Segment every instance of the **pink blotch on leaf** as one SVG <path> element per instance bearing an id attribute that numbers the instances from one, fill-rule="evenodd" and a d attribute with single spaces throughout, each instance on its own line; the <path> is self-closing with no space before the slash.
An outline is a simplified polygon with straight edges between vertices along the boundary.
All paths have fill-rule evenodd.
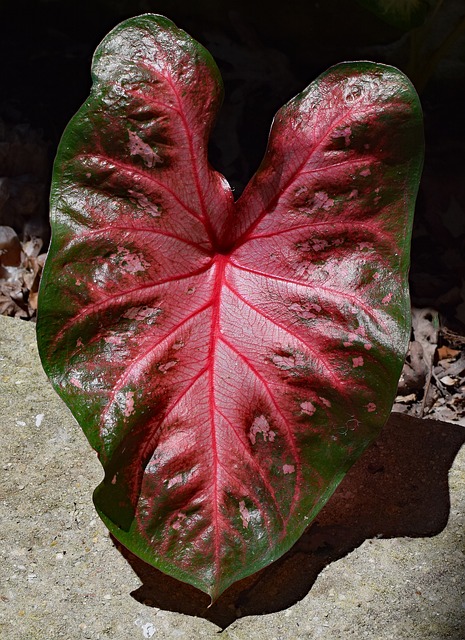
<path id="1" fill-rule="evenodd" d="M 182 483 L 183 478 L 182 475 L 183 474 L 177 474 L 177 475 L 173 477 L 168 481 L 167 488 L 170 488 L 175 485 L 178 484 Z"/>
<path id="2" fill-rule="evenodd" d="M 129 131 L 129 150 L 131 155 L 139 156 L 147 167 L 152 168 L 155 164 L 163 162 L 162 158 L 146 143 L 133 131 Z"/>
<path id="3" fill-rule="evenodd" d="M 143 271 L 149 267 L 149 263 L 145 262 L 140 256 L 131 254 L 129 252 L 125 247 L 118 247 L 118 254 L 115 254 L 111 257 L 121 259 L 123 262 L 121 266 L 122 270 L 132 274 L 141 271 Z"/>
<path id="4" fill-rule="evenodd" d="M 303 413 L 310 416 L 314 414 L 316 410 L 315 406 L 310 402 L 308 401 L 309 402 L 304 402 L 300 404 L 300 407 Z"/>
<path id="5" fill-rule="evenodd" d="M 74 386 L 80 389 L 83 389 L 83 386 L 79 379 L 78 379 L 75 377 L 71 377 L 70 379 L 70 383 Z"/>
<path id="6" fill-rule="evenodd" d="M 390 293 L 389 294 L 385 296 L 382 300 L 382 304 L 387 304 L 391 301 L 392 297 L 392 295 L 394 294 Z"/>
<path id="7" fill-rule="evenodd" d="M 183 525 L 183 521 L 185 520 L 187 516 L 183 513 L 179 513 L 176 519 L 171 526 L 172 526 L 172 528 L 176 530 L 180 530 L 181 529 Z"/>
<path id="8" fill-rule="evenodd" d="M 256 438 L 258 434 L 262 434 L 264 442 L 268 441 L 273 442 L 276 436 L 275 432 L 270 429 L 270 426 L 265 416 L 261 415 L 254 419 L 252 426 L 249 432 L 249 437 L 253 445 L 256 443 Z"/>
<path id="9" fill-rule="evenodd" d="M 373 403 L 369 403 L 366 407 L 368 412 L 372 412 L 376 411 L 376 404 Z"/>
<path id="10" fill-rule="evenodd" d="M 294 303 L 290 305 L 289 309 L 295 313 L 301 318 L 306 319 L 311 319 L 316 318 L 316 314 L 309 310 L 310 305 L 302 305 L 298 303 Z"/>
<path id="11" fill-rule="evenodd" d="M 124 417 L 128 417 L 133 413 L 134 409 L 134 392 L 131 391 L 126 394 L 126 399 L 124 413 Z"/>
<path id="12" fill-rule="evenodd" d="M 123 318 L 127 319 L 136 320 L 143 320 L 156 318 L 161 312 L 161 309 L 157 308 L 147 307 L 135 307 L 130 309 L 123 314 Z"/>
<path id="13" fill-rule="evenodd" d="M 354 368 L 361 367 L 365 364 L 364 363 L 363 357 L 359 356 L 361 357 L 356 357 L 352 359 Z"/>
<path id="14" fill-rule="evenodd" d="M 328 210 L 334 205 L 334 199 L 329 198 L 326 192 L 320 191 L 315 193 L 314 200 L 314 204 L 316 208 L 323 208 L 324 210 Z"/>
<path id="15" fill-rule="evenodd" d="M 250 520 L 250 514 L 246 506 L 244 501 L 240 501 L 239 505 L 239 509 L 242 521 L 243 528 L 247 528 Z"/>
<path id="16" fill-rule="evenodd" d="M 273 363 L 280 369 L 286 371 L 294 368 L 295 367 L 303 366 L 305 364 L 305 360 L 302 353 L 295 353 L 297 354 L 281 355 L 275 355 L 271 358 Z"/>
<path id="17" fill-rule="evenodd" d="M 158 370 L 163 373 L 165 373 L 170 369 L 176 365 L 178 361 L 177 360 L 174 360 L 161 364 L 158 366 Z"/>
<path id="18" fill-rule="evenodd" d="M 295 467 L 294 465 L 286 464 L 283 467 L 283 473 L 286 474 L 290 474 L 295 472 Z"/>
<path id="19" fill-rule="evenodd" d="M 348 336 L 348 340 L 344 342 L 343 341 L 343 345 L 346 347 L 349 347 L 353 345 L 353 344 L 358 338 L 357 334 L 351 333 Z"/>
<path id="20" fill-rule="evenodd" d="M 121 336 L 113 335 L 104 338 L 105 343 L 110 344 L 116 345 L 120 345 L 124 342 Z"/>
<path id="21" fill-rule="evenodd" d="M 321 251 L 328 247 L 330 245 L 329 244 L 326 240 L 322 239 L 321 240 L 317 240 L 313 241 L 312 245 L 312 249 L 317 252 Z"/>
<path id="22" fill-rule="evenodd" d="M 161 213 L 159 208 L 156 204 L 151 202 L 146 196 L 136 191 L 132 190 L 128 190 L 129 195 L 133 196 L 131 200 L 141 207 L 142 209 L 150 214 L 155 218 L 160 217 Z"/>

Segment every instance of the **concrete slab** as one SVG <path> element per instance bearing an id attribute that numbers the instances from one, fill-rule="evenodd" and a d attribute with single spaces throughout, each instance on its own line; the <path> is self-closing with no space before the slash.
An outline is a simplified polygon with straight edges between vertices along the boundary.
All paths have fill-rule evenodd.
<path id="1" fill-rule="evenodd" d="M 40 366 L 35 343 L 35 325 L 0 316 L 0 637 L 6 640 L 105 639 L 174 638 L 182 640 L 219 637 L 234 640 L 340 639 L 465 640 L 465 475 L 465 428 L 454 424 L 412 419 L 394 413 L 379 439 L 353 468 L 323 511 L 294 548 L 274 565 L 232 587 L 209 609 L 207 596 L 150 568 L 126 552 L 116 549 L 92 507 L 91 494 L 103 474 L 97 461 L 75 421 L 50 386 Z"/>

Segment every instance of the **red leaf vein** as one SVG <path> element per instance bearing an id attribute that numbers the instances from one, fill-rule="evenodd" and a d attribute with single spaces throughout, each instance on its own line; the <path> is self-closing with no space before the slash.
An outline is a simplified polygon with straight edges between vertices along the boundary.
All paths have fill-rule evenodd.
<path id="1" fill-rule="evenodd" d="M 271 317 L 259 308 L 252 304 L 237 291 L 228 284 L 226 285 L 234 295 L 256 313 L 261 316 L 270 323 L 279 328 L 283 332 L 291 336 L 299 342 L 313 355 L 315 359 L 326 371 L 328 377 L 336 387 L 340 388 L 341 384 L 340 381 L 331 369 L 328 363 L 321 353 L 319 353 L 305 340 L 290 328 L 285 326 L 274 318 Z"/>

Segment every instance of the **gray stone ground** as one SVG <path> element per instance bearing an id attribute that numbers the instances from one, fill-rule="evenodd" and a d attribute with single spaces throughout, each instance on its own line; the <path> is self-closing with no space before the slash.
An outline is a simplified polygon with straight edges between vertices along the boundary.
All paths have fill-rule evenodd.
<path id="1" fill-rule="evenodd" d="M 90 495 L 102 476 L 97 460 L 70 414 L 51 387 L 41 369 L 35 343 L 35 328 L 32 324 L 0 316 L 0 636 L 1 640 L 104 639 L 174 638 L 182 640 L 219 637 L 234 640 L 340 639 L 465 640 L 465 463 L 465 428 L 450 424 L 393 417 L 378 443 L 355 466 L 311 529 L 281 562 L 238 585 L 209 609 L 202 594 L 157 572 L 148 578 L 132 559 L 131 565 L 115 547 L 94 511 Z M 448 471 L 451 504 L 449 509 L 447 483 Z"/>

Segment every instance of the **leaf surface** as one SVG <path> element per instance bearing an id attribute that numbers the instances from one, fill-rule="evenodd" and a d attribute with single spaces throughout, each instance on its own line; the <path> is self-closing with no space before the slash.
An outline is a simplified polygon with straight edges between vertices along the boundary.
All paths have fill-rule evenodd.
<path id="1" fill-rule="evenodd" d="M 40 290 L 38 340 L 45 370 L 83 428 L 106 472 L 93 497 L 98 511 L 114 536 L 144 560 L 216 597 L 232 583 L 264 567 L 290 548 L 328 499 L 347 470 L 380 431 L 390 411 L 407 346 L 410 324 L 407 276 L 411 222 L 422 159 L 421 113 L 416 95 L 406 77 L 393 68 L 371 63 L 345 63 L 330 69 L 277 113 L 263 163 L 237 203 L 225 179 L 207 164 L 207 140 L 222 97 L 221 77 L 209 53 L 166 18 L 147 14 L 122 23 L 107 36 L 95 53 L 92 94 L 67 127 L 56 159 L 51 197 L 53 238 Z"/>

